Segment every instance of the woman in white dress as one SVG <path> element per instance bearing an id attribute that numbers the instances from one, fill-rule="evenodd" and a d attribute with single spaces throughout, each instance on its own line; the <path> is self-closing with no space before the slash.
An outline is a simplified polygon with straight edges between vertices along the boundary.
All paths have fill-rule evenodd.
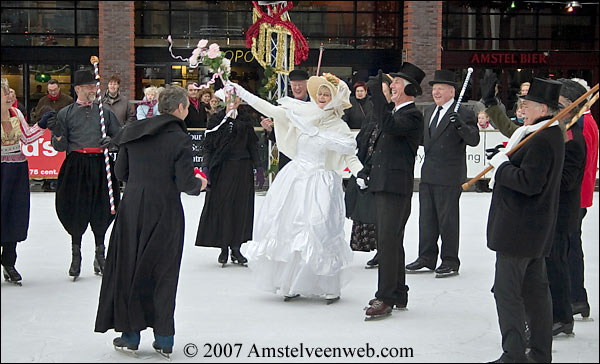
<path id="1" fill-rule="evenodd" d="M 348 282 L 347 269 L 351 262 L 353 254 L 346 241 L 344 229 L 345 211 L 341 173 L 347 166 L 354 176 L 363 168 L 356 155 L 356 141 L 348 126 L 341 118 L 343 110 L 350 107 L 349 98 L 350 92 L 346 84 L 333 75 L 326 74 L 319 77 L 313 76 L 308 81 L 308 91 L 312 101 L 306 102 L 287 97 L 278 100 L 279 107 L 255 96 L 236 84 L 230 84 L 241 98 L 259 112 L 274 119 L 276 137 L 279 150 L 292 159 L 278 174 L 268 193 L 255 219 L 253 240 L 248 243 L 245 250 L 260 288 L 284 295 L 286 301 L 299 296 L 324 297 L 328 304 L 339 300 L 342 287 Z"/>

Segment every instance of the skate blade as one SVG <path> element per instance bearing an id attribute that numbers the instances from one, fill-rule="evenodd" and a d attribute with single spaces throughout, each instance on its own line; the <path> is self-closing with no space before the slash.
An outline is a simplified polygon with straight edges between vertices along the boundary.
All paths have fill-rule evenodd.
<path id="1" fill-rule="evenodd" d="M 365 269 L 373 269 L 378 268 L 378 265 L 365 265 Z"/>
<path id="2" fill-rule="evenodd" d="M 567 333 L 562 332 L 555 335 L 553 335 L 553 339 L 567 339 L 575 337 L 575 332 Z"/>
<path id="3" fill-rule="evenodd" d="M 408 311 L 408 308 L 406 307 L 394 307 L 393 310 L 398 311 Z"/>
<path id="4" fill-rule="evenodd" d="M 581 322 L 593 322 L 594 320 L 593 318 L 588 316 L 589 317 L 573 317 L 574 321 Z"/>
<path id="5" fill-rule="evenodd" d="M 445 274 L 440 274 L 436 273 L 435 278 L 446 278 L 456 276 L 460 275 L 459 274 L 458 272 L 453 272 Z"/>
<path id="6" fill-rule="evenodd" d="M 247 263 L 242 263 L 238 261 L 232 261 L 233 264 L 245 267 L 248 267 Z"/>
<path id="7" fill-rule="evenodd" d="M 284 302 L 288 302 L 297 298 L 301 296 L 298 294 L 295 295 L 291 296 L 284 296 Z"/>
<path id="8" fill-rule="evenodd" d="M 79 276 L 69 276 L 72 280 L 72 282 L 76 282 L 79 278 Z"/>
<path id="9" fill-rule="evenodd" d="M 155 350 L 161 357 L 167 361 L 171 362 L 170 353 L 166 353 L 162 350 L 160 349 L 156 349 L 155 347 Z"/>
<path id="10" fill-rule="evenodd" d="M 132 350 L 126 347 L 121 347 L 113 345 L 115 351 L 120 352 L 127 355 L 131 356 L 135 358 L 138 358 L 137 352 L 136 350 Z"/>
<path id="11" fill-rule="evenodd" d="M 22 285 L 21 281 L 15 281 L 7 280 L 7 283 L 17 286 L 20 286 L 18 287 L 22 286 Z"/>
<path id="12" fill-rule="evenodd" d="M 364 320 L 365 321 L 375 321 L 383 319 L 389 317 L 387 316 L 391 316 L 391 313 L 387 313 L 385 314 L 380 315 L 366 316 Z"/>
<path id="13" fill-rule="evenodd" d="M 408 274 L 418 274 L 433 273 L 434 271 L 427 268 L 423 269 L 424 268 L 417 270 L 411 270 L 405 269 L 405 273 Z"/>
<path id="14" fill-rule="evenodd" d="M 334 303 L 340 300 L 340 299 L 339 295 L 338 297 L 329 299 L 326 299 L 326 304 L 329 305 Z"/>

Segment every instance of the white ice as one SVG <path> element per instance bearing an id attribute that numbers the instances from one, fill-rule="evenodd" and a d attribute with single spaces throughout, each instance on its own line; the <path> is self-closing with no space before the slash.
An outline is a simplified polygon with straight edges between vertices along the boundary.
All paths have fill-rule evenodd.
<path id="1" fill-rule="evenodd" d="M 406 275 L 410 287 L 408 311 L 394 311 L 391 317 L 378 321 L 365 322 L 363 308 L 374 295 L 377 282 L 377 269 L 366 270 L 363 265 L 374 253 L 355 252 L 352 269 L 354 278 L 342 292 L 342 300 L 327 306 L 323 300 L 301 298 L 291 302 L 283 302 L 283 297 L 254 289 L 251 269 L 232 265 L 223 268 L 217 263 L 218 249 L 194 247 L 194 241 L 204 197 L 183 196 L 186 219 L 186 237 L 178 291 L 175 317 L 176 335 L 172 360 L 176 362 L 278 362 L 282 361 L 417 362 L 484 362 L 497 359 L 501 353 L 501 342 L 494 299 L 490 291 L 493 280 L 495 256 L 486 246 L 485 232 L 491 193 L 464 193 L 461 199 L 461 217 L 460 276 L 436 280 L 432 274 Z M 115 351 L 111 340 L 118 335 L 111 331 L 102 335 L 93 331 L 101 279 L 93 274 L 93 237 L 88 229 L 84 237 L 82 275 L 76 283 L 67 276 L 70 259 L 70 240 L 57 218 L 54 207 L 54 193 L 31 193 L 31 216 L 28 240 L 18 245 L 17 267 L 23 278 L 23 287 L 2 282 L 1 287 L 1 362 L 163 362 L 151 347 L 152 330 L 144 330 L 137 359 Z M 599 279 L 598 193 L 594 193 L 593 205 L 584 221 L 585 280 L 594 321 L 575 321 L 575 337 L 556 337 L 553 344 L 554 362 L 599 362 Z M 299 348 L 301 344 L 306 348 L 366 348 L 367 343 L 378 355 L 381 349 L 412 348 L 413 358 L 310 357 L 284 358 L 266 358 L 253 355 L 265 348 Z M 405 239 L 407 264 L 416 258 L 418 233 L 418 193 L 412 198 L 412 213 L 407 224 Z M 184 355 L 183 347 L 189 343 L 196 345 L 199 353 L 193 359 Z M 208 352 L 209 346 L 234 350 Z M 351 223 L 348 219 L 345 229 L 349 240 Z M 257 195 L 256 206 L 260 206 L 265 197 Z"/>

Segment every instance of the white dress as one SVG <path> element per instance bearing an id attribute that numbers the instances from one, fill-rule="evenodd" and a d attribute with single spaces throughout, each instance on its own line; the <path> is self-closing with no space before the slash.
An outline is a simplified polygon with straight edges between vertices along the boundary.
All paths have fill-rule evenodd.
<path id="1" fill-rule="evenodd" d="M 355 153 L 356 143 L 353 138 L 335 132 L 320 130 L 313 126 L 299 128 L 295 158 L 281 170 L 270 187 L 264 202 L 255 218 L 253 240 L 246 244 L 244 253 L 249 260 L 259 288 L 284 295 L 300 294 L 305 296 L 340 295 L 341 289 L 349 280 L 347 269 L 352 261 L 353 254 L 346 240 L 344 231 L 345 211 L 343 196 L 342 177 L 334 171 L 325 169 L 325 156 L 328 149 L 344 155 L 351 155 Z"/>

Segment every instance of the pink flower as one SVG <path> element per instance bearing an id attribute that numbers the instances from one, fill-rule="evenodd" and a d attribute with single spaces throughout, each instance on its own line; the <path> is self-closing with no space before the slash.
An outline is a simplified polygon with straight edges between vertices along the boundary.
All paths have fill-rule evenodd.
<path id="1" fill-rule="evenodd" d="M 216 57 L 220 56 L 220 52 L 219 45 L 215 43 L 214 43 L 210 45 L 209 48 L 207 56 L 212 59 L 216 58 Z"/>
<path id="2" fill-rule="evenodd" d="M 204 39 L 200 40 L 197 46 L 199 48 L 205 48 L 208 43 L 208 40 Z"/>
<path id="3" fill-rule="evenodd" d="M 201 53 L 200 48 L 196 48 L 192 53 L 192 55 L 189 59 L 190 66 L 192 67 L 196 67 L 199 63 L 200 51 Z"/>

